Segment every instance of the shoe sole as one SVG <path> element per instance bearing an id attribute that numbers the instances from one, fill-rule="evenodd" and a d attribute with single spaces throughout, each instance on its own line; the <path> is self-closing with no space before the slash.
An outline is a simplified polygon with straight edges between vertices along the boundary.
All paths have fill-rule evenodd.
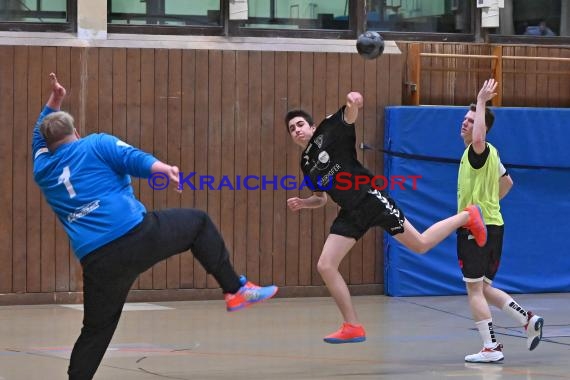
<path id="1" fill-rule="evenodd" d="M 486 226 L 483 214 L 481 209 L 479 205 L 475 205 L 476 209 L 478 210 L 479 214 L 483 227 L 485 230 L 485 241 L 481 244 L 480 245 L 475 238 L 476 244 L 480 247 L 484 247 L 486 244 L 488 235 Z"/>
<path id="2" fill-rule="evenodd" d="M 504 359 L 504 355 L 503 357 L 497 360 L 493 361 L 473 361 L 465 360 L 466 363 L 472 363 L 489 364 L 500 364 Z"/>
<path id="3" fill-rule="evenodd" d="M 539 336 L 534 337 L 529 348 L 530 351 L 534 350 L 538 345 L 540 342 L 542 338 L 542 330 L 544 322 L 543 318 L 538 318 L 534 325 L 534 329 L 539 332 Z"/>
<path id="4" fill-rule="evenodd" d="M 355 338 L 347 339 L 327 338 L 323 338 L 324 342 L 332 344 L 354 343 L 364 342 L 366 339 L 366 337 L 357 337 Z"/>
<path id="5" fill-rule="evenodd" d="M 279 287 L 275 286 L 275 288 L 274 292 L 270 295 L 264 298 L 261 298 L 255 301 L 252 301 L 244 303 L 236 307 L 231 308 L 227 308 L 228 313 L 229 312 L 233 312 L 241 310 L 245 308 L 272 298 L 277 292 Z"/>

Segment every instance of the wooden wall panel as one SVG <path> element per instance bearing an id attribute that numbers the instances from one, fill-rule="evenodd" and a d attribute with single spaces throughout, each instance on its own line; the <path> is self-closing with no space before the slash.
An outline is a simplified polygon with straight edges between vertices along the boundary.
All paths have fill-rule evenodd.
<path id="1" fill-rule="evenodd" d="M 0 292 L 9 293 L 13 291 L 13 233 L 12 235 L 13 227 L 12 199 L 13 187 L 13 150 L 14 148 L 12 143 L 14 128 L 10 127 L 5 127 L 0 129 L 0 173 L 2 173 L 2 181 L 0 181 L 0 219 L 2 223 L 0 230 L 0 271 Z M 0 67 L 4 68 L 0 71 L 0 91 L 3 95 L 3 99 L 0 103 L 0 125 L 5 126 L 14 126 L 14 73 L 15 47 L 0 47 Z"/>
<path id="2" fill-rule="evenodd" d="M 570 78 L 570 61 L 508 59 L 502 59 L 503 72 L 502 83 L 502 106 L 553 107 L 568 107 L 570 103 L 569 84 Z M 481 84 L 493 75 L 495 64 L 491 59 L 443 57 L 425 57 L 421 57 L 420 104 L 441 105 L 467 105 L 475 100 Z M 525 57 L 570 58 L 570 49 L 559 47 L 514 45 L 501 47 L 503 57 Z M 475 44 L 423 43 L 420 49 L 422 53 L 434 53 L 480 55 L 491 56 L 494 46 Z M 410 72 L 413 58 L 407 55 L 403 59 L 405 68 Z M 398 43 L 402 50 L 408 51 L 409 43 Z M 411 100 L 407 95 L 404 103 L 410 104 Z"/>
<path id="3" fill-rule="evenodd" d="M 261 65 L 261 52 L 250 52 L 248 64 L 248 87 L 247 130 L 247 174 L 258 177 L 261 169 L 260 159 L 261 145 L 260 134 L 261 124 L 261 104 L 262 100 L 261 87 L 262 89 L 261 76 L 262 72 Z M 248 279 L 254 282 L 259 282 L 260 250 L 260 196 L 262 184 L 254 179 L 252 187 L 257 189 L 247 191 L 247 232 L 246 267 Z"/>
<path id="4" fill-rule="evenodd" d="M 293 285 L 298 283 L 299 263 L 299 256 L 302 250 L 299 244 L 299 234 L 300 212 L 293 212 L 287 211 L 286 218 L 286 242 L 285 265 L 284 269 L 285 273 L 285 285 Z M 295 52 L 287 53 L 287 109 L 297 109 L 301 107 L 300 98 L 301 85 L 300 80 L 300 53 Z M 287 144 L 287 173 L 292 175 L 299 173 L 299 147 L 293 144 Z M 287 199 L 294 197 L 299 197 L 298 185 L 294 190 L 287 190 Z"/>
<path id="5" fill-rule="evenodd" d="M 27 286 L 26 293 L 32 293 L 41 292 L 41 222 L 41 214 L 40 210 L 41 198 L 40 191 L 33 181 L 33 176 L 32 159 L 28 157 L 28 161 L 29 184 L 27 187 L 27 252 L 26 256 L 27 270 Z M 28 90 L 28 105 L 27 109 L 28 117 L 28 131 L 30 132 L 37 119 L 42 107 L 46 100 L 42 98 L 41 88 L 45 87 L 46 79 L 41 77 L 42 47 L 29 47 L 28 64 L 27 62 L 28 74 L 27 82 Z M 32 134 L 28 132 L 28 141 L 27 146 L 30 147 L 32 140 Z"/>
<path id="6" fill-rule="evenodd" d="M 194 138 L 195 124 L 194 120 L 195 110 L 195 88 L 196 66 L 196 56 L 194 51 L 183 51 L 182 56 L 181 79 L 181 132 L 180 136 L 181 141 L 180 170 L 188 173 L 194 166 Z M 183 288 L 193 288 L 194 284 L 194 259 L 191 253 L 188 251 L 180 255 L 180 286 Z M 181 198 L 181 207 L 194 207 L 195 200 L 193 191 L 187 189 L 182 191 Z"/>
<path id="7" fill-rule="evenodd" d="M 247 151 L 248 137 L 248 114 L 247 116 L 248 105 L 249 52 L 240 51 L 236 53 L 236 68 L 235 117 L 235 171 L 236 177 L 243 179 L 248 175 L 247 169 L 248 161 Z M 233 263 L 235 269 L 238 274 L 242 274 L 246 273 L 247 253 L 247 190 L 243 188 L 235 191 L 235 214 Z"/>
<path id="8" fill-rule="evenodd" d="M 275 76 L 275 82 L 273 100 L 275 112 L 272 125 L 274 150 L 273 151 L 273 165 L 274 173 L 281 178 L 287 175 L 287 158 L 288 150 L 287 146 L 290 146 L 284 125 L 284 117 L 289 107 L 287 99 L 287 52 L 274 52 Z M 273 215 L 273 244 L 272 254 L 273 258 L 272 275 L 273 283 L 282 286 L 285 284 L 285 273 L 287 230 L 287 217 L 289 213 L 286 204 L 286 200 L 288 196 L 287 191 L 282 190 L 274 192 Z"/>
<path id="9" fill-rule="evenodd" d="M 182 52 L 179 50 L 168 50 L 168 74 L 164 81 L 168 84 L 167 93 L 167 124 L 165 129 L 167 132 L 167 143 L 168 147 L 167 156 L 167 162 L 180 168 L 181 166 L 181 98 Z M 166 259 L 166 288 L 171 289 L 176 289 L 180 288 L 180 256 L 178 255 Z M 166 207 L 171 208 L 178 208 L 181 204 L 180 196 L 173 188 L 169 188 L 163 191 L 167 198 Z"/>
<path id="10" fill-rule="evenodd" d="M 292 143 L 285 129 L 283 118 L 288 109 L 301 107 L 313 114 L 317 123 L 342 105 L 349 90 L 362 91 L 365 97 L 365 107 L 357 122 L 357 139 L 379 146 L 383 140 L 383 106 L 397 103 L 402 94 L 402 63 L 400 57 L 384 57 L 375 61 L 364 61 L 355 55 L 332 53 L 264 52 L 149 49 L 42 47 L 1 47 L 0 77 L 4 91 L 14 95 L 0 105 L 2 157 L 1 165 L 8 166 L 4 172 L 13 174 L 2 185 L 8 207 L 3 207 L 0 256 L 0 287 L 3 293 L 37 294 L 35 299 L 45 301 L 44 294 L 62 294 L 52 298 L 79 301 L 82 285 L 81 268 L 70 249 L 68 240 L 33 180 L 30 153 L 31 129 L 49 93 L 47 74 L 54 70 L 69 92 L 62 108 L 72 113 L 81 135 L 100 132 L 110 133 L 170 163 L 178 165 L 183 172 L 214 176 L 217 185 L 224 175 L 235 185 L 240 175 L 242 190 L 184 190 L 181 196 L 172 190 L 153 191 L 146 180 L 133 179 L 134 191 L 149 209 L 172 207 L 196 207 L 208 211 L 224 236 L 236 271 L 247 275 L 253 281 L 290 287 L 293 295 L 315 294 L 311 287 L 324 285 L 317 269 L 317 262 L 330 227 L 339 209 L 332 201 L 325 208 L 294 213 L 287 209 L 286 200 L 290 197 L 311 195 L 309 190 L 282 190 L 280 180 L 287 175 L 294 176 L 299 185 L 301 178 L 299 163 L 300 148 Z M 210 297 L 206 290 L 219 287 L 190 253 L 186 252 L 157 265 L 141 275 L 132 287 L 136 292 L 190 289 L 204 289 L 200 297 Z M 350 285 L 375 286 L 383 283 L 381 232 L 373 230 L 367 234 L 340 267 Z M 376 151 L 358 151 L 358 155 L 373 172 L 382 173 L 382 157 Z M 249 191 L 242 186 L 246 175 L 259 176 L 258 186 L 263 187 L 262 177 L 279 180 L 275 184 L 265 183 L 266 189 Z"/>
<path id="11" fill-rule="evenodd" d="M 168 49 L 156 49 L 154 59 L 155 59 L 154 74 L 155 81 L 154 92 L 154 112 L 153 137 L 154 155 L 160 160 L 164 162 L 168 162 L 168 152 L 169 150 L 167 138 L 168 134 L 168 114 L 167 110 L 168 88 Z M 167 261 L 158 262 L 153 268 L 152 289 L 167 289 Z M 163 209 L 167 207 L 167 196 L 168 190 L 155 190 L 153 195 L 154 209 Z"/>
<path id="12" fill-rule="evenodd" d="M 274 167 L 274 132 L 285 131 L 278 129 L 279 123 L 274 124 L 275 106 L 274 98 L 275 90 L 275 54 L 272 52 L 261 52 L 261 111 L 259 128 L 260 132 L 260 175 L 264 178 L 271 180 L 277 177 Z M 259 204 L 260 212 L 259 255 L 259 282 L 264 285 L 273 283 L 273 223 L 268 223 L 264 221 L 274 220 L 274 196 L 277 192 L 280 183 L 274 184 L 268 183 L 265 189 L 261 191 Z M 310 269 L 310 259 L 308 265 Z"/>
<path id="13" fill-rule="evenodd" d="M 236 132 L 235 126 L 236 104 L 236 54 L 232 51 L 224 51 L 222 55 L 221 96 L 221 122 L 220 126 L 221 130 L 221 172 L 230 180 L 232 185 L 235 186 L 236 166 L 236 154 L 235 150 Z M 224 238 L 232 263 L 234 259 L 234 243 L 235 207 L 235 190 L 225 187 L 221 192 L 221 198 L 220 202 L 221 210 L 220 232 Z"/>
<path id="14" fill-rule="evenodd" d="M 209 54 L 209 63 L 208 67 L 209 71 L 208 77 L 209 82 L 208 89 L 208 112 L 209 118 L 207 126 L 207 133 L 208 133 L 206 149 L 208 154 L 208 159 L 207 172 L 199 173 L 201 175 L 206 175 L 214 177 L 214 189 L 219 183 L 221 176 L 221 137 L 222 133 L 221 128 L 221 100 L 222 96 L 220 79 L 222 76 L 222 53 L 219 51 L 211 51 Z M 214 223 L 219 227 L 221 222 L 220 191 L 208 189 L 206 190 L 208 195 L 207 202 L 207 210 Z M 217 284 L 212 276 L 207 276 L 206 282 L 207 288 L 217 287 Z"/>
<path id="15" fill-rule="evenodd" d="M 28 138 L 31 128 L 27 113 L 28 90 L 27 83 L 28 73 L 27 69 L 29 54 L 27 47 L 16 47 L 14 53 L 14 78 L 19 78 L 14 84 L 14 105 L 13 110 L 6 110 L 13 115 L 13 144 L 15 148 L 13 152 L 13 184 L 10 202 L 13 208 L 12 225 L 12 266 L 6 265 L 4 259 L 0 259 L 4 270 L 11 268 L 13 272 L 12 287 L 8 292 L 25 293 L 27 289 L 26 257 L 27 223 L 27 185 L 34 186 L 28 167 L 28 157 L 31 149 L 28 143 Z M 10 117 L 1 110 L 0 113 L 4 117 Z M 2 119 L 0 125 L 9 125 Z M 11 193 L 1 193 L 8 198 Z M 9 221 L 2 216 L 0 220 Z M 1 57 L 5 59 L 6 55 L 2 53 Z M 0 67 L 10 67 L 1 64 Z"/>

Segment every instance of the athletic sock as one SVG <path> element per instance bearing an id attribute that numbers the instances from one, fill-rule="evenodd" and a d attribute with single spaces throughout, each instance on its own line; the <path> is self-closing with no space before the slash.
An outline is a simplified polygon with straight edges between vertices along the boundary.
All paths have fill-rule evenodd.
<path id="1" fill-rule="evenodd" d="M 492 319 L 488 319 L 476 322 L 475 323 L 482 338 L 485 348 L 495 348 L 497 343 L 494 332 L 493 326 Z"/>
<path id="2" fill-rule="evenodd" d="M 526 325 L 528 321 L 527 314 L 526 310 L 519 305 L 511 298 L 506 303 L 503 307 L 502 310 L 518 322 L 520 326 Z"/>

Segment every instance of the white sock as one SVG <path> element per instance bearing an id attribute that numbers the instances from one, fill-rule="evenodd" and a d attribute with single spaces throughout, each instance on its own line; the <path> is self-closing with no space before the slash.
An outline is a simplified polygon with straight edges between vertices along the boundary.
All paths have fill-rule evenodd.
<path id="1" fill-rule="evenodd" d="M 495 348 L 497 343 L 494 332 L 493 326 L 492 319 L 488 319 L 476 322 L 475 323 L 482 338 L 485 348 Z"/>
<path id="2" fill-rule="evenodd" d="M 502 308 L 503 311 L 518 322 L 520 326 L 525 326 L 528 322 L 527 314 L 526 310 L 519 305 L 511 298 L 506 303 Z"/>

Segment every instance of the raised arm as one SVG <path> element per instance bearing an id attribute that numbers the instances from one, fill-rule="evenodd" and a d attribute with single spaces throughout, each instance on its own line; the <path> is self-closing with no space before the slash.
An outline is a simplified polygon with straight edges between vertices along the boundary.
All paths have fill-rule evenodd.
<path id="1" fill-rule="evenodd" d="M 66 95 L 66 90 L 58 81 L 55 73 L 50 73 L 49 78 L 51 89 L 52 90 L 49 98 L 46 104 L 46 106 L 54 110 L 55 111 L 59 111 L 63 102 L 64 98 Z"/>
<path id="2" fill-rule="evenodd" d="M 355 123 L 358 117 L 358 113 L 360 108 L 362 108 L 363 104 L 363 96 L 358 92 L 351 92 L 347 94 L 346 101 L 346 107 L 344 111 L 344 120 L 347 124 L 351 124 Z"/>
<path id="3" fill-rule="evenodd" d="M 485 119 L 486 103 L 497 95 L 495 91 L 497 87 L 497 83 L 494 79 L 490 79 L 485 81 L 477 96 L 477 100 L 476 111 L 472 135 L 472 144 L 474 151 L 478 154 L 482 154 L 486 147 L 486 135 L 487 129 Z"/>
<path id="4" fill-rule="evenodd" d="M 60 109 L 66 94 L 66 90 L 58 81 L 55 73 L 50 73 L 49 77 L 51 92 L 48 100 L 40 114 L 34 126 L 32 142 L 32 153 L 34 158 L 36 158 L 38 151 L 45 152 L 47 151 L 47 145 L 43 137 L 40 132 L 39 127 L 44 117 L 53 112 L 61 110 Z"/>

